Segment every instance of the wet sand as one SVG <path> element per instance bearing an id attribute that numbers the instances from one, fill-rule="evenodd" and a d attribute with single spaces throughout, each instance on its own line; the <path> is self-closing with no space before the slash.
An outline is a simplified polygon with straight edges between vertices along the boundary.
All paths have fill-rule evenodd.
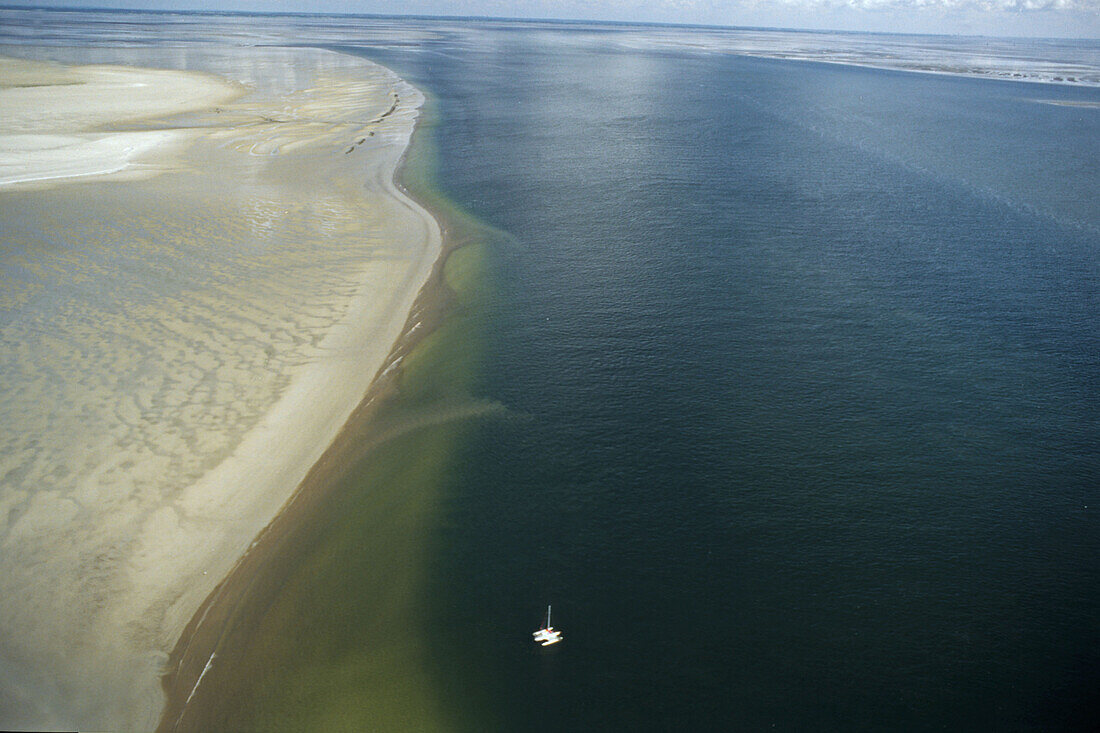
<path id="1" fill-rule="evenodd" d="M 393 179 L 423 99 L 419 92 L 383 68 L 352 57 L 303 49 L 224 49 L 195 52 L 188 65 L 205 73 L 21 65 L 28 95 L 44 83 L 110 83 L 116 88 L 169 79 L 179 88 L 172 98 L 104 112 L 63 95 L 69 107 L 47 134 L 71 140 L 48 154 L 10 144 L 26 129 L 3 130 L 3 219 L 12 235 L 2 263 L 0 457 L 0 726 L 153 729 L 165 701 L 158 678 L 191 616 L 280 509 L 331 442 L 382 366 L 441 250 L 436 221 L 395 187 Z M 103 153 L 102 139 L 110 150 L 131 148 L 124 161 Z"/>

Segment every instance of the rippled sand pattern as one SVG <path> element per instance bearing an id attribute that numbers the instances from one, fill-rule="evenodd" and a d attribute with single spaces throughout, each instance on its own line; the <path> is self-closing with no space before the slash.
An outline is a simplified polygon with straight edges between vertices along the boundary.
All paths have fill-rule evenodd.
<path id="1" fill-rule="evenodd" d="M 136 164 L 159 175 L 139 181 L 77 179 L 44 188 L 0 192 L 0 589 L 0 722 L 34 721 L 86 728 L 151 726 L 160 703 L 157 676 L 186 619 L 287 497 L 359 398 L 393 340 L 433 257 L 431 225 L 406 200 L 385 194 L 422 98 L 387 70 L 351 58 L 310 51 L 211 52 L 204 64 L 254 89 L 234 103 L 164 122 L 132 125 L 186 130 L 193 145 Z M 290 60 L 295 71 L 276 79 Z"/>
<path id="2" fill-rule="evenodd" d="M 265 198 L 224 202 L 165 201 L 157 215 L 139 211 L 120 222 L 86 221 L 79 228 L 55 220 L 34 244 L 46 251 L 36 262 L 4 268 L 5 311 L 19 314 L 0 331 L 3 414 L 18 418 L 1 427 L 0 470 L 7 486 L 26 484 L 27 490 L 70 487 L 77 507 L 102 500 L 104 485 L 115 495 L 120 484 L 154 480 L 157 493 L 168 475 L 172 483 L 186 484 L 221 459 L 284 387 L 291 369 L 318 357 L 318 341 L 340 318 L 359 285 L 358 270 L 367 251 L 381 255 L 384 244 L 371 239 L 372 217 L 334 196 L 300 202 L 278 199 L 272 190 Z M 31 502 L 6 499 L 5 528 L 12 537 Z M 322 258 L 318 256 L 318 235 L 329 236 Z M 58 252 L 49 244 L 67 241 L 74 246 Z M 65 442 L 41 439 L 50 434 L 67 436 Z"/>

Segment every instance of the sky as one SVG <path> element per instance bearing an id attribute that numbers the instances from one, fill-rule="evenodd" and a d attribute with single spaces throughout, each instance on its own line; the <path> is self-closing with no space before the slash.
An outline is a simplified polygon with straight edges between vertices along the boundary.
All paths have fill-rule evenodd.
<path id="1" fill-rule="evenodd" d="M 970 35 L 1100 38 L 1100 0 L 0 0 L 6 6 L 114 7 L 159 10 L 231 10 L 265 12 L 321 12 L 371 14 L 473 16 L 542 19 L 564 19 L 675 23 L 716 25 Z"/>

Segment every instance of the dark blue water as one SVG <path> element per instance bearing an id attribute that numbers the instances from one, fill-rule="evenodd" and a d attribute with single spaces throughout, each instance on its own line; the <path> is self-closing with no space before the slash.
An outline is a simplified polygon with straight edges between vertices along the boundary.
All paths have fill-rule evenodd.
<path id="1" fill-rule="evenodd" d="M 498 296 L 485 394 L 506 404 L 518 418 L 486 425 L 468 451 L 452 497 L 435 587 L 446 617 L 471 630 L 451 675 L 460 681 L 473 664 L 490 667 L 492 693 L 512 730 L 1043 730 L 1092 728 L 1100 683 L 1100 331 L 1100 159 L 1100 109 L 1037 102 L 1099 101 L 1098 91 L 719 55 L 619 50 L 559 33 L 500 29 L 372 54 L 435 94 L 442 185 L 459 203 L 512 237 L 497 249 Z M 531 649 L 527 637 L 550 601 L 567 641 L 546 654 Z"/>

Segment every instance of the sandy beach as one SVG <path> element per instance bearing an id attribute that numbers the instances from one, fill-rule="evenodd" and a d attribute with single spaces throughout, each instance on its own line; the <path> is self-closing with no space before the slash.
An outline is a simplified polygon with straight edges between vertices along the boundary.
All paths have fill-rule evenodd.
<path id="1" fill-rule="evenodd" d="M 438 223 L 394 185 L 393 176 L 410 139 L 423 96 L 388 70 L 360 59 L 313 49 L 218 49 L 192 50 L 186 71 L 157 69 L 155 50 L 146 50 L 141 69 L 131 53 L 118 64 L 71 65 L 39 60 L 0 60 L 0 199 L 9 236 L 0 274 L 0 614 L 0 728 L 153 729 L 164 703 L 159 681 L 169 654 L 196 609 L 279 511 L 343 425 L 381 367 L 441 249 Z"/>

